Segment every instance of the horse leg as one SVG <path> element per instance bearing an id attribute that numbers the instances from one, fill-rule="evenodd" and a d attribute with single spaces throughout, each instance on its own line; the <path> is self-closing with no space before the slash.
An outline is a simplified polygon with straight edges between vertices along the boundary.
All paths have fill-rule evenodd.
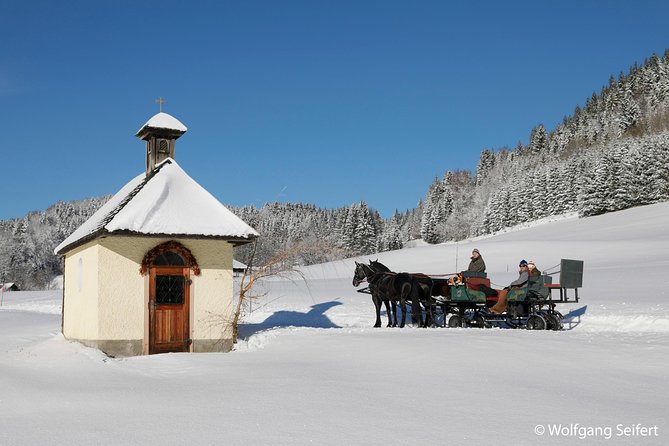
<path id="1" fill-rule="evenodd" d="M 427 302 L 427 307 L 426 316 L 425 327 L 432 327 L 434 324 L 435 319 L 434 316 L 434 306 L 431 297 L 428 297 Z"/>
<path id="2" fill-rule="evenodd" d="M 420 285 L 416 283 L 412 283 L 409 288 L 408 291 L 411 297 L 412 313 L 412 324 L 419 326 L 423 325 L 422 315 L 422 311 L 420 305 L 419 293 L 419 289 Z"/>
<path id="3" fill-rule="evenodd" d="M 384 303 L 386 310 L 388 319 L 388 323 L 387 327 L 392 327 L 392 317 L 393 315 L 391 311 L 390 303 L 388 299 L 384 299 L 383 303 Z"/>
<path id="4" fill-rule="evenodd" d="M 426 316 L 425 327 L 432 327 L 435 322 L 434 300 L 433 300 L 431 295 L 432 285 L 430 284 L 421 286 L 420 290 L 423 298 L 426 303 Z"/>
<path id="5" fill-rule="evenodd" d="M 375 292 L 373 295 L 372 293 L 372 298 L 375 308 L 376 316 L 376 320 L 374 326 L 376 328 L 381 327 L 380 308 L 381 310 L 381 301 L 379 297 Z"/>

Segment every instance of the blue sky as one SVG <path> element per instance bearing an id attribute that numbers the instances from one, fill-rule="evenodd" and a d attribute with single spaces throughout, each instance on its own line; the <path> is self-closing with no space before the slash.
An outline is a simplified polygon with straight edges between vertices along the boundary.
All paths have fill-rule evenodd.
<path id="1" fill-rule="evenodd" d="M 0 189 L 0 219 L 20 217 L 32 210 L 42 210 L 55 202 L 111 194 L 144 169 L 144 143 L 133 135 L 158 109 L 155 98 L 166 97 L 164 109 L 190 128 L 177 144 L 176 160 L 190 175 L 226 205 L 261 204 L 267 201 L 309 202 L 324 207 L 344 206 L 363 199 L 386 216 L 415 206 L 435 176 L 441 177 L 446 170 L 475 169 L 481 149 L 514 147 L 519 140 L 526 142 L 532 127 L 542 122 L 549 130 L 608 82 L 609 77 L 669 47 L 669 3 L 658 1 L 464 2 L 424 1 L 250 1 L 186 2 L 165 1 L 45 2 L 0 0 Z"/>

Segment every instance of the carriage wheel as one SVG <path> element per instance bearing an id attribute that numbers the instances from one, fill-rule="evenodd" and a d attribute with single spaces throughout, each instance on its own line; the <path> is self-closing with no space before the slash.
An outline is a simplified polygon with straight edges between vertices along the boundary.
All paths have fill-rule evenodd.
<path id="1" fill-rule="evenodd" d="M 527 320 L 526 324 L 526 328 L 529 330 L 545 330 L 547 326 L 546 321 L 542 316 L 536 315 L 531 315 Z"/>
<path id="2" fill-rule="evenodd" d="M 560 318 L 555 314 L 548 314 L 545 319 L 546 319 L 546 325 L 547 325 L 546 329 L 551 330 L 557 331 L 562 329 L 562 322 Z"/>
<path id="3" fill-rule="evenodd" d="M 456 315 L 451 316 L 448 321 L 448 327 L 451 328 L 464 327 L 465 325 L 465 319 L 461 316 L 456 314 Z"/>
<path id="4" fill-rule="evenodd" d="M 479 314 L 477 314 L 473 319 L 473 326 L 475 326 L 481 328 L 490 328 L 491 324 L 487 321 L 483 315 Z"/>

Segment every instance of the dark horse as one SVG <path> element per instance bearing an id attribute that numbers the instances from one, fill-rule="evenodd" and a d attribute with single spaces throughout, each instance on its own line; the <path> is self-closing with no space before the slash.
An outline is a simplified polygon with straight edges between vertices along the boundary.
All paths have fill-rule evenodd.
<path id="1" fill-rule="evenodd" d="M 424 324 L 422 322 L 420 326 L 429 327 L 434 323 L 434 302 L 431 296 L 436 296 L 440 295 L 437 286 L 432 278 L 422 273 L 408 273 L 420 288 L 419 300 L 426 310 L 426 318 Z M 389 268 L 380 262 L 377 260 L 369 262 L 371 268 L 376 271 L 383 271 L 390 272 Z M 416 314 L 414 312 L 413 303 L 412 304 L 412 314 Z M 395 311 L 394 304 L 393 306 L 393 311 Z"/>
<path id="2" fill-rule="evenodd" d="M 388 312 L 389 323 L 388 326 L 391 326 L 391 320 L 390 303 L 394 309 L 398 301 L 402 312 L 402 318 L 399 326 L 404 328 L 406 320 L 406 303 L 409 298 L 412 304 L 412 322 L 422 324 L 422 318 L 419 309 L 420 286 L 408 273 L 395 273 L 384 271 L 376 271 L 369 266 L 361 263 L 356 262 L 356 267 L 353 279 L 353 286 L 359 286 L 365 279 L 369 283 L 373 301 L 375 305 L 377 319 L 374 327 L 381 327 L 380 314 L 381 303 L 384 303 Z M 393 326 L 397 326 L 397 318 L 396 311 L 393 311 Z"/>
<path id="3" fill-rule="evenodd" d="M 376 321 L 374 327 L 377 328 L 381 326 L 380 310 L 382 303 L 385 305 L 388 321 L 387 327 L 397 326 L 396 306 L 394 304 L 391 309 L 390 299 L 380 292 L 377 283 L 369 282 L 369 290 L 372 296 L 372 300 L 375 306 L 376 316 Z M 356 261 L 356 269 L 354 273 L 353 286 L 357 287 L 361 283 L 367 279 L 364 268 Z M 375 273 L 390 272 L 390 270 L 383 265 L 379 263 L 380 267 L 375 267 L 372 261 L 370 261 L 370 267 Z"/>

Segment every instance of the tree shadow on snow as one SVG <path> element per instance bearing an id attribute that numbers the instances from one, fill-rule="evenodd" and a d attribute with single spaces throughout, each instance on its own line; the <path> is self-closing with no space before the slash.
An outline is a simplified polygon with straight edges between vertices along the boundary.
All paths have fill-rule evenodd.
<path id="1" fill-rule="evenodd" d="M 342 328 L 333 323 L 324 313 L 331 308 L 342 304 L 341 302 L 335 301 L 329 301 L 311 306 L 311 310 L 305 313 L 294 311 L 278 311 L 274 313 L 262 322 L 254 324 L 240 324 L 239 329 L 239 339 L 245 339 L 258 332 L 273 328 L 288 327 L 331 328 Z"/>

